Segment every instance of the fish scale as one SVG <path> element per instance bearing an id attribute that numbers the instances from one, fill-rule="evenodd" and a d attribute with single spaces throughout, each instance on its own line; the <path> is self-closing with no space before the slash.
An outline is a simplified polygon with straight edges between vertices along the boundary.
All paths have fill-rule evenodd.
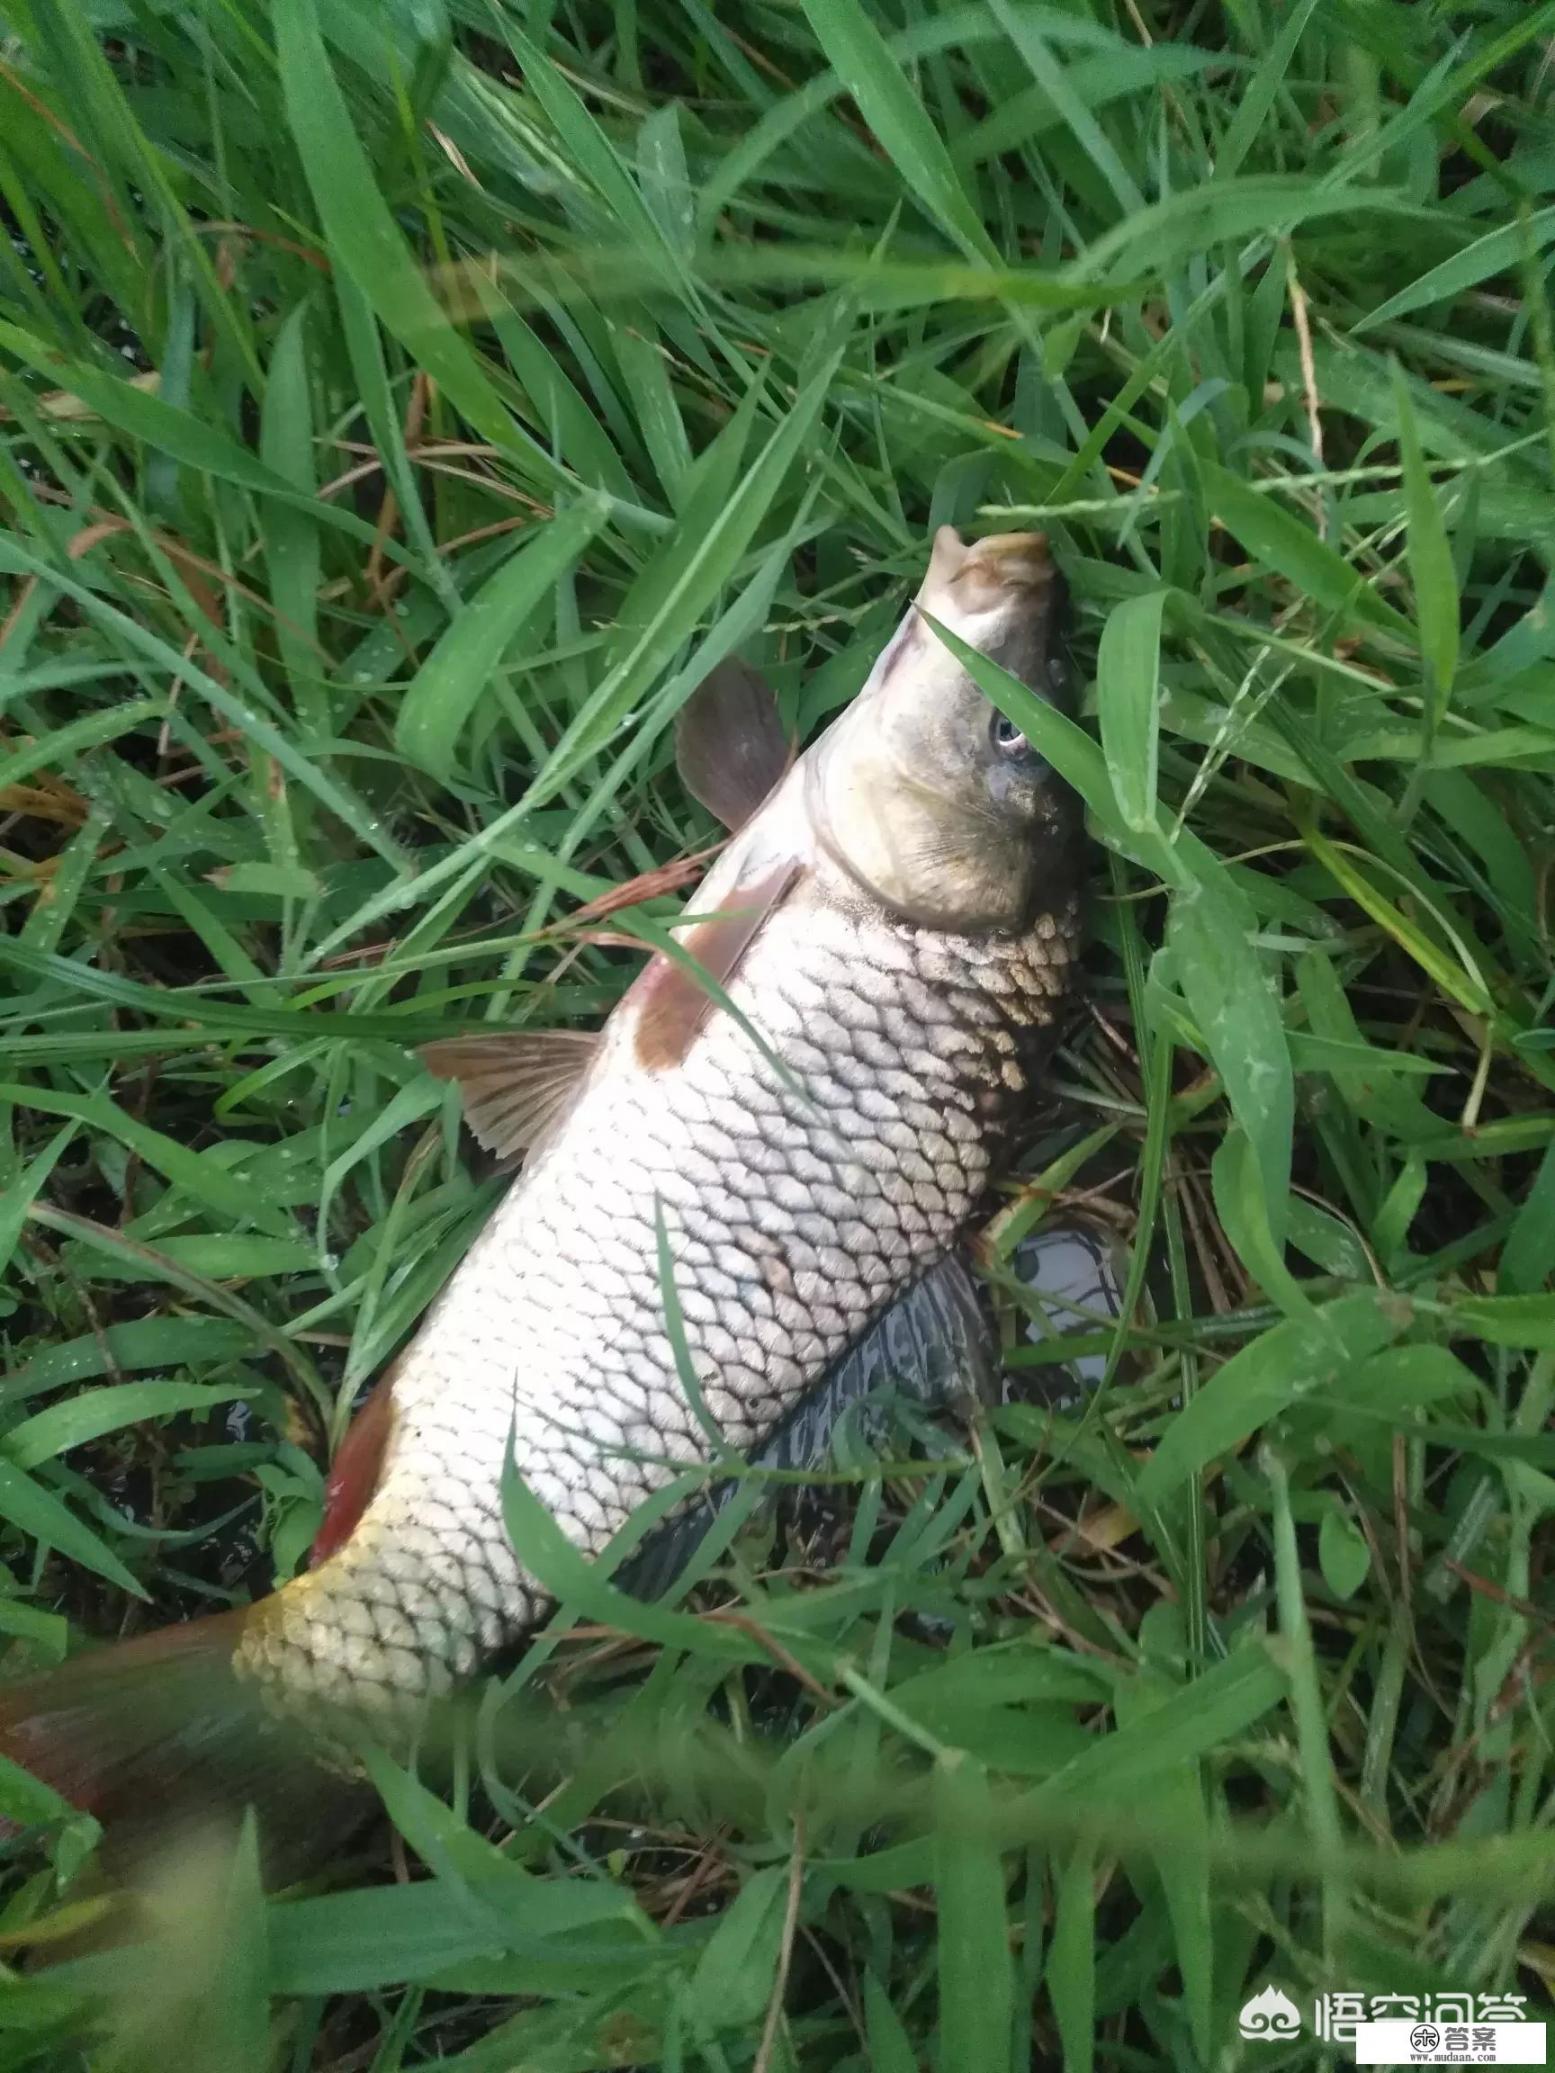
<path id="1" fill-rule="evenodd" d="M 503 1524 L 500 1484 L 509 1436 L 528 1485 L 579 1549 L 596 1554 L 645 1498 L 712 1450 L 679 1379 L 658 1270 L 658 1216 L 668 1232 L 685 1335 L 707 1409 L 726 1443 L 747 1450 L 796 1407 L 829 1364 L 954 1241 L 987 1189 L 997 1144 L 1031 1079 L 1065 987 L 1078 913 L 1068 886 L 1017 936 L 944 936 L 872 911 L 834 865 L 824 864 L 763 930 L 730 995 L 738 1014 L 715 1016 L 671 1075 L 634 1063 L 635 1014 L 613 1020 L 609 1046 L 562 1129 L 515 1185 L 458 1271 L 394 1378 L 395 1433 L 378 1491 L 349 1542 L 331 1562 L 267 1602 L 241 1642 L 237 1662 L 283 1705 L 319 1701 L 394 1710 L 446 1690 L 544 1620 L 552 1601 L 518 1561 Z"/>

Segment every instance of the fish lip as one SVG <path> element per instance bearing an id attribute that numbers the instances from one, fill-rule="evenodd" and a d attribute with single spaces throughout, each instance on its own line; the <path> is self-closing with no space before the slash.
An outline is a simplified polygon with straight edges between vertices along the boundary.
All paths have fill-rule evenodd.
<path id="1" fill-rule="evenodd" d="M 1008 587 L 1045 588 L 1053 581 L 1055 569 L 1047 535 L 1040 532 L 1018 532 L 987 537 L 973 544 L 961 572 L 963 581 L 969 573 L 988 573 Z"/>
<path id="2" fill-rule="evenodd" d="M 964 609 L 985 610 L 1013 595 L 1037 596 L 1046 592 L 1058 577 L 1047 535 L 1034 531 L 990 535 L 968 544 L 951 525 L 938 528 L 930 562 L 917 602 L 932 610 L 937 599 L 959 603 Z"/>

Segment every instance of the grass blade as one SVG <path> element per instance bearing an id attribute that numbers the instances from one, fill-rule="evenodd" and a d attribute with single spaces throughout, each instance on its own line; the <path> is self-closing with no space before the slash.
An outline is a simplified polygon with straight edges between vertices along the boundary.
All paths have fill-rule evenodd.
<path id="1" fill-rule="evenodd" d="M 964 190 L 950 154 L 885 41 L 859 0 L 800 0 L 820 46 L 899 172 L 904 190 L 926 209 L 969 258 L 994 263 L 997 254 Z"/>
<path id="2" fill-rule="evenodd" d="M 1447 713 L 1457 669 L 1460 611 L 1456 570 L 1441 507 L 1425 465 L 1408 390 L 1395 369 L 1395 391 L 1407 521 L 1408 552 L 1422 655 L 1425 667 L 1428 706 L 1438 727 Z"/>
<path id="3" fill-rule="evenodd" d="M 573 568 L 605 519 L 605 503 L 585 498 L 542 527 L 461 607 L 406 689 L 395 728 L 396 746 L 409 763 L 444 782 L 452 775 L 459 738 L 511 647 L 523 634 L 563 574 Z"/>
<path id="4" fill-rule="evenodd" d="M 1158 827 L 1157 796 L 1160 637 L 1165 593 L 1155 592 L 1127 600 L 1115 608 L 1104 627 L 1097 656 L 1097 701 L 1102 744 L 1120 816 L 1126 827 L 1137 833 L 1154 833 Z"/>
<path id="5" fill-rule="evenodd" d="M 1013 1967 L 1010 1954 L 1003 1865 L 993 1831 L 986 1777 L 979 1766 L 958 1752 L 940 1757 L 935 1770 L 935 1861 L 938 1904 L 939 2064 L 945 2073 L 964 2067 L 1004 2068 L 1010 2064 L 1013 2005 Z"/>

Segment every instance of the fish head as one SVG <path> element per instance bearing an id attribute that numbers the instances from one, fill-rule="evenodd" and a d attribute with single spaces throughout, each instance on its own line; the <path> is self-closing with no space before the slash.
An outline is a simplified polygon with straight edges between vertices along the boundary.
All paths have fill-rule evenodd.
<path id="1" fill-rule="evenodd" d="M 990 702 L 926 617 L 930 616 L 1044 697 L 1052 697 L 1062 668 L 1055 638 L 1063 587 L 1042 534 L 1012 532 L 967 544 L 951 526 L 942 526 L 918 595 L 859 695 L 806 758 L 806 804 L 816 839 L 862 890 L 901 918 L 951 932 L 1016 930 L 1032 917 L 1077 831 L 1077 803 L 1030 741 Z"/>

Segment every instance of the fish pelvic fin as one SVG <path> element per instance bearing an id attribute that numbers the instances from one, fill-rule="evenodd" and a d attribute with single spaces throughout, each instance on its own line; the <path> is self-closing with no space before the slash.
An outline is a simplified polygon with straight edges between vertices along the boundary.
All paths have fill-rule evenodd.
<path id="1" fill-rule="evenodd" d="M 330 1465 L 326 1480 L 323 1516 L 309 1554 L 309 1568 L 316 1568 L 348 1542 L 376 1493 L 384 1471 L 394 1428 L 393 1388 L 395 1371 L 393 1367 L 378 1381 L 355 1414 Z"/>

